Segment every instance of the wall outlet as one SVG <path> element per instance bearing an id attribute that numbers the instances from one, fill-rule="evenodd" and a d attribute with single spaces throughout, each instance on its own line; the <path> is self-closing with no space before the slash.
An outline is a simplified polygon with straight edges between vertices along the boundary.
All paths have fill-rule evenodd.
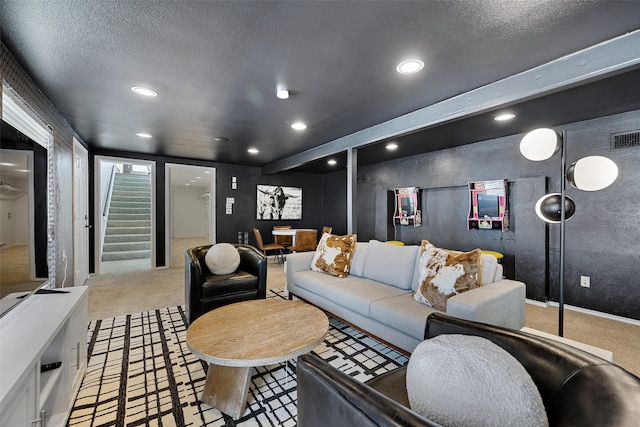
<path id="1" fill-rule="evenodd" d="M 586 288 L 590 288 L 590 277 L 588 276 L 581 276 L 580 284 L 581 286 Z"/>

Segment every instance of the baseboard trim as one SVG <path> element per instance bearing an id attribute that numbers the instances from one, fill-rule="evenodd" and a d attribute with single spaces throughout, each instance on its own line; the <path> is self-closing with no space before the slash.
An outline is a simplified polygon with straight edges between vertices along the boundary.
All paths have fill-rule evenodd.
<path id="1" fill-rule="evenodd" d="M 607 319 L 630 324 L 637 326 L 640 326 L 640 320 L 638 320 L 601 312 L 594 310 L 584 308 L 565 304 L 564 307 L 565 309 Z M 560 305 L 556 302 L 550 301 L 544 302 L 530 299 L 526 299 L 526 303 L 536 306 L 545 308 L 553 306 L 553 307 L 557 307 Z"/>

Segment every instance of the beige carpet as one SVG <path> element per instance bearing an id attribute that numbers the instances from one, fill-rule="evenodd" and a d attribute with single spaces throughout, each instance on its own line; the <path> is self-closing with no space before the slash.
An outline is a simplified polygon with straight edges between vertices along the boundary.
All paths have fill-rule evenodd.
<path id="1" fill-rule="evenodd" d="M 184 304 L 184 261 L 174 257 L 174 265 L 168 269 L 145 270 L 141 271 L 122 269 L 90 278 L 87 282 L 89 288 L 89 314 L 90 320 L 110 318 L 121 315 Z M 613 352 L 614 362 L 640 377 L 640 326 L 633 325 L 573 311 L 565 310 L 565 320 L 564 337 L 605 349 Z M 526 326 L 557 335 L 558 309 L 553 307 L 547 308 L 527 304 Z M 269 268 L 267 279 L 269 289 L 284 287 L 286 283 L 286 276 L 282 267 L 272 256 L 268 263 Z"/>

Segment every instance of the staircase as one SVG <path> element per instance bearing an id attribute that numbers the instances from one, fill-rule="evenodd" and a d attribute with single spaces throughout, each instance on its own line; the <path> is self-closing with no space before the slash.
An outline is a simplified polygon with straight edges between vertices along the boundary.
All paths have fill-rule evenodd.
<path id="1" fill-rule="evenodd" d="M 114 180 L 103 249 L 102 261 L 110 261 L 151 258 L 151 199 L 150 178 L 148 174 L 116 173 Z"/>

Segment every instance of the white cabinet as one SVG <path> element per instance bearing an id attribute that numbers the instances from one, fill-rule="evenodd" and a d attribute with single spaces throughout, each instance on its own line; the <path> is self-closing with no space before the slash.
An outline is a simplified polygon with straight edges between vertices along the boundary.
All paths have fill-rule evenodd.
<path id="1" fill-rule="evenodd" d="M 33 295 L 0 320 L 0 426 L 52 427 L 65 425 L 72 405 L 85 372 L 87 363 L 87 287 L 64 288 L 64 293 Z M 53 368 L 42 372 L 40 368 L 53 363 Z"/>

